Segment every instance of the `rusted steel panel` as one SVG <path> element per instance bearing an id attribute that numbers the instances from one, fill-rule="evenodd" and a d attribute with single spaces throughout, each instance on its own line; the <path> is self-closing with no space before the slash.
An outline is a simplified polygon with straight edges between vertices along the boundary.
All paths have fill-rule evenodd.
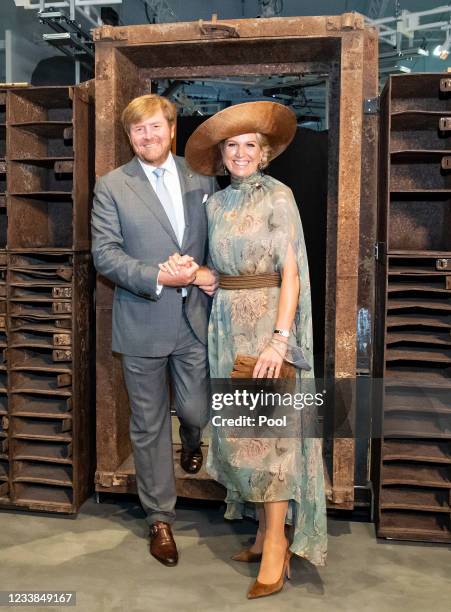
<path id="1" fill-rule="evenodd" d="M 77 434 L 73 438 L 72 442 L 73 446 L 74 468 L 76 467 L 76 479 L 74 483 L 74 505 L 78 509 L 92 491 L 95 466 L 95 362 L 94 358 L 95 344 L 95 324 L 93 294 L 95 275 L 90 254 L 74 254 L 75 262 L 78 267 L 74 272 L 72 283 L 74 309 L 73 318 L 73 328 L 70 340 L 72 344 L 72 358 L 78 360 L 73 369 L 73 380 L 72 413 Z"/>
<path id="2" fill-rule="evenodd" d="M 330 63 L 324 62 L 307 62 L 288 62 L 276 64 L 272 63 L 267 63 L 263 65 L 254 63 L 241 65 L 237 64 L 211 65 L 197 65 L 190 66 L 189 78 L 200 78 L 208 76 L 210 78 L 228 76 L 241 76 L 281 74 L 312 74 L 319 73 L 323 74 L 328 72 L 330 68 Z M 182 66 L 174 67 L 169 66 L 167 67 L 158 67 L 150 69 L 144 68 L 141 71 L 142 78 L 148 82 L 147 90 L 150 90 L 150 82 L 152 79 L 181 78 L 186 78 L 186 67 Z"/>
<path id="3" fill-rule="evenodd" d="M 96 314 L 97 325 L 96 344 L 96 356 L 97 406 L 96 410 L 97 444 L 97 472 L 114 472 L 131 455 L 131 445 L 128 434 L 129 422 L 128 398 L 123 377 L 120 356 L 111 352 L 111 309 L 101 309 L 97 307 Z"/>
<path id="4" fill-rule="evenodd" d="M 326 63 L 335 55 L 337 38 L 332 37 L 323 39 L 314 38 L 304 39 L 295 38 L 288 40 L 284 38 L 217 41 L 204 41 L 195 43 L 181 42 L 176 45 L 151 45 L 152 54 L 147 53 L 149 46 L 123 47 L 119 51 L 121 55 L 128 58 L 138 68 L 147 70 L 169 68 L 199 66 L 213 66 L 217 71 L 220 66 L 233 64 L 245 67 L 248 63 L 266 65 L 269 59 L 271 64 L 287 63 L 291 62 L 302 63 L 310 62 L 319 63 Z M 300 40 L 304 40 L 304 44 L 299 44 Z"/>
<path id="5" fill-rule="evenodd" d="M 342 37 L 340 94 L 339 156 L 336 267 L 335 314 L 334 354 L 333 365 L 335 379 L 354 378 L 356 373 L 356 331 L 358 284 L 361 151 L 364 37 L 353 32 Z M 332 501 L 349 502 L 353 500 L 354 470 L 354 439 L 339 439 L 333 441 L 333 460 L 332 487 L 340 491 L 339 499 Z M 350 396 L 348 410 L 350 422 L 355 422 L 355 399 Z"/>
<path id="6" fill-rule="evenodd" d="M 73 94 L 73 128 L 75 133 L 83 136 L 74 139 L 74 172 L 73 176 L 74 182 L 73 188 L 74 204 L 72 225 L 74 233 L 74 249 L 81 250 L 88 250 L 90 246 L 90 214 L 92 202 L 92 193 L 94 185 L 94 174 L 92 170 L 95 162 L 94 155 L 95 122 L 94 105 L 84 91 L 74 87 Z"/>
<path id="7" fill-rule="evenodd" d="M 114 286 L 112 282 L 103 277 L 99 276 L 97 277 L 96 294 L 96 306 L 97 310 L 101 310 L 105 309 L 110 311 L 112 307 L 113 296 L 114 292 Z"/>
<path id="8" fill-rule="evenodd" d="M 181 447 L 181 444 L 173 444 L 173 453 L 177 495 L 188 498 L 216 500 L 222 501 L 225 497 L 225 489 L 208 475 L 203 467 L 197 475 L 191 475 L 184 472 L 180 466 L 178 453 Z M 97 469 L 95 477 L 96 490 L 99 492 L 113 491 L 117 493 L 136 493 L 136 478 L 133 457 L 130 453 L 114 472 Z"/>
<path id="9" fill-rule="evenodd" d="M 324 376 L 329 379 L 334 377 L 334 352 L 336 297 L 336 287 L 337 279 L 336 272 L 338 193 L 339 151 L 339 111 L 336 101 L 340 99 L 340 65 L 338 60 L 332 65 L 329 75 L 328 104 L 331 111 L 329 115 L 328 138 L 329 142 L 328 155 L 327 217 L 327 231 L 326 276 L 325 285 L 327 289 L 325 297 L 325 369 Z"/>
<path id="10" fill-rule="evenodd" d="M 121 54 L 115 52 L 114 48 L 105 47 L 98 52 L 96 64 L 96 142 L 100 143 L 96 148 L 96 175 L 100 176 L 124 162 L 131 157 L 131 151 L 120 122 L 120 114 L 130 100 L 137 95 L 144 93 L 144 83 L 140 80 L 138 69 L 126 58 Z M 121 76 L 127 74 L 126 80 Z"/>
<path id="11" fill-rule="evenodd" d="M 361 342 L 358 341 L 358 354 L 357 359 L 359 371 L 371 372 L 373 340 L 372 328 L 374 317 L 375 267 L 374 246 L 376 241 L 377 213 L 377 188 L 378 174 L 377 163 L 379 120 L 378 111 L 371 114 L 364 114 L 363 118 L 362 141 L 362 166 L 361 191 L 360 232 L 358 309 L 362 314 L 362 319 L 367 321 L 369 328 Z M 378 42 L 377 33 L 373 28 L 365 31 L 365 47 L 363 93 L 364 100 L 377 99 L 378 95 Z"/>
<path id="12" fill-rule="evenodd" d="M 298 17 L 270 18 L 262 20 L 254 19 L 217 20 L 218 25 L 223 23 L 232 27 L 236 30 L 240 39 L 253 38 L 279 37 L 284 38 L 302 36 L 316 37 L 318 38 L 338 34 L 352 30 L 364 30 L 364 16 L 354 13 L 346 13 L 338 16 Z M 94 40 L 97 44 L 96 50 L 100 44 L 113 42 L 117 47 L 154 43 L 168 42 L 199 41 L 208 40 L 209 36 L 202 33 L 202 29 L 198 22 L 181 22 L 168 25 L 164 24 L 128 26 L 115 28 L 111 26 L 104 26 L 93 31 Z"/>

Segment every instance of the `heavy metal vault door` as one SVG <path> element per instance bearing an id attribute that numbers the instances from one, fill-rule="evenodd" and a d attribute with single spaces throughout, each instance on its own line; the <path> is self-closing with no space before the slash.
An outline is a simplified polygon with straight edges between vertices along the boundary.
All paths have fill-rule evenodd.
<path id="1" fill-rule="evenodd" d="M 372 312 L 376 171 L 375 167 L 377 120 L 375 115 L 364 113 L 364 100 L 377 96 L 377 35 L 373 28 L 365 28 L 363 16 L 349 13 L 339 16 L 236 20 L 119 27 L 105 26 L 95 31 L 96 51 L 96 135 L 97 143 L 96 172 L 99 177 L 130 159 L 130 149 L 120 123 L 120 112 L 133 97 L 150 91 L 150 80 L 245 75 L 329 73 L 329 150 L 324 378 L 354 379 L 356 375 L 357 352 L 356 345 L 357 311 L 362 307 Z M 97 462 L 96 491 L 129 491 L 134 489 L 134 475 L 130 460 L 131 449 L 128 437 L 128 411 L 119 358 L 111 354 L 111 323 L 112 287 L 100 277 L 97 286 Z M 353 507 L 355 441 L 350 438 L 334 438 L 327 461 L 327 493 L 329 506 L 348 509 Z M 178 482 L 180 494 L 196 497 L 213 497 L 218 494 L 213 483 L 201 482 L 191 478 Z M 351 393 L 340 408 L 351 422 L 354 418 L 355 398 Z M 366 372 L 370 370 L 370 346 L 364 354 L 359 356 Z M 329 414 L 331 421 L 342 419 L 340 414 Z"/>

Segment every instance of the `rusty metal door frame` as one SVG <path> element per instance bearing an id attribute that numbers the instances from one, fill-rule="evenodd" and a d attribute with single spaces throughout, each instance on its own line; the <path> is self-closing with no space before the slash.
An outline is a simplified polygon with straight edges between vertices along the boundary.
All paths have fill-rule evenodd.
<path id="1" fill-rule="evenodd" d="M 372 290 L 372 272 L 368 267 L 374 228 L 371 224 L 374 196 L 371 180 L 362 179 L 362 151 L 371 165 L 375 160 L 375 143 L 362 142 L 362 134 L 375 137 L 377 125 L 363 116 L 363 100 L 377 94 L 377 37 L 374 29 L 365 28 L 363 16 L 353 13 L 347 13 L 340 16 L 234 20 L 120 27 L 104 26 L 94 31 L 96 46 L 96 174 L 100 176 L 128 160 L 130 153 L 119 119 L 121 111 L 132 97 L 150 90 L 150 79 L 291 73 L 329 72 L 331 81 L 328 101 L 331 106 L 329 179 L 328 187 L 325 352 L 325 377 L 354 380 L 356 373 L 356 335 L 359 294 L 359 262 L 362 255 L 366 258 L 366 288 L 360 297 L 370 303 Z M 116 414 L 113 406 L 119 402 L 111 377 L 121 376 L 118 360 L 111 356 L 110 339 L 111 289 L 101 278 L 98 284 L 98 304 L 97 435 L 108 439 L 98 444 L 98 490 L 108 490 L 108 482 L 113 486 L 115 470 L 130 452 L 129 443 L 124 441 L 125 416 Z M 329 506 L 352 509 L 354 496 L 354 440 L 335 438 L 331 446 L 332 463 L 328 493 Z M 360 209 L 369 220 L 370 229 L 360 242 Z M 344 406 L 352 423 L 355 412 L 355 396 Z"/>

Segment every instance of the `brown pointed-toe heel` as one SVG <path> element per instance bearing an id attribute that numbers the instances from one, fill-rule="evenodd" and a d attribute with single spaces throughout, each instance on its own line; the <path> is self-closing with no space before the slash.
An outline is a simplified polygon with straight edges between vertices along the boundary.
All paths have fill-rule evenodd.
<path id="1" fill-rule="evenodd" d="M 231 557 L 232 560 L 240 562 L 249 563 L 257 562 L 261 561 L 262 553 L 255 553 L 248 549 L 244 549 Z"/>
<path id="2" fill-rule="evenodd" d="M 261 583 L 256 579 L 254 583 L 247 594 L 248 599 L 252 599 L 264 597 L 280 592 L 284 585 L 286 578 L 291 579 L 290 568 L 290 564 L 291 552 L 287 549 L 281 575 L 277 582 L 270 584 Z"/>

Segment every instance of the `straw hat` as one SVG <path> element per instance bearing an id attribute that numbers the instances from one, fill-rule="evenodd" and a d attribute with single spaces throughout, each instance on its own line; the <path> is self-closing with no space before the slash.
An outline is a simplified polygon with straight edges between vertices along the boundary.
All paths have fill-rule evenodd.
<path id="1" fill-rule="evenodd" d="M 201 124 L 190 137 L 185 147 L 185 158 L 190 167 L 200 174 L 213 176 L 218 174 L 217 170 L 220 159 L 219 143 L 225 139 L 244 134 L 259 132 L 267 137 L 271 150 L 268 162 L 281 154 L 291 142 L 295 134 L 297 125 L 296 116 L 292 110 L 281 104 L 269 101 L 257 101 L 234 105 L 220 111 Z"/>

